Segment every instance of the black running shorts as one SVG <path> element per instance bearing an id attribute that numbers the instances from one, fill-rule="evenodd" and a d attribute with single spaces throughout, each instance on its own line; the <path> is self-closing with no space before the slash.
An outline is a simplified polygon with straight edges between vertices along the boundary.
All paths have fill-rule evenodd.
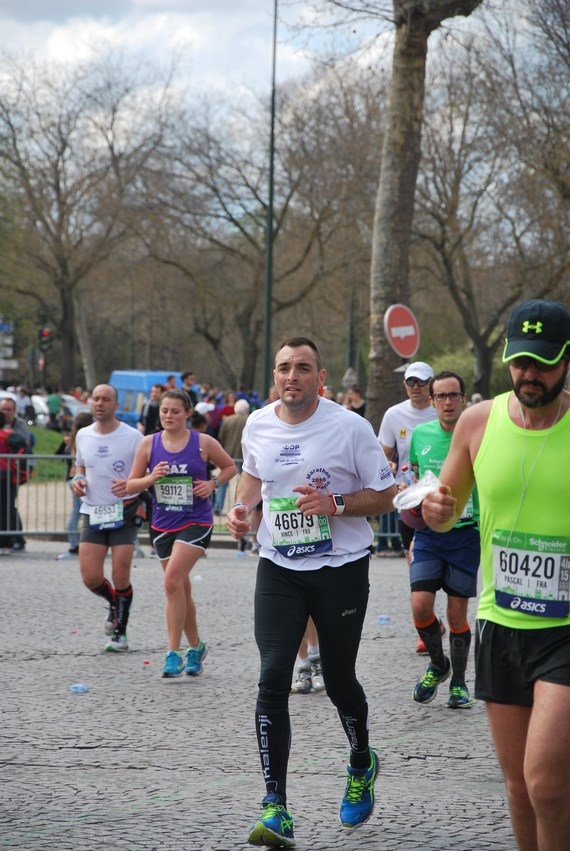
<path id="1" fill-rule="evenodd" d="M 533 703 L 534 683 L 539 680 L 570 687 L 570 626 L 550 627 L 538 629 L 514 629 L 505 627 L 490 621 L 478 620 L 475 639 L 475 656 L 476 674 L 475 697 L 480 700 L 531 707 Z"/>

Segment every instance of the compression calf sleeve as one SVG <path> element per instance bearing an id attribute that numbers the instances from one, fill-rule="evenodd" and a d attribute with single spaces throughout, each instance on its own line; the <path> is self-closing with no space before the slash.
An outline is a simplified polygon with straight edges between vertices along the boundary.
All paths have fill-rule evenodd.
<path id="1" fill-rule="evenodd" d="M 431 661 L 433 665 L 440 669 L 445 668 L 445 656 L 443 650 L 442 639 L 440 629 L 440 622 L 434 614 L 432 621 L 428 624 L 415 624 L 418 634 L 425 644 Z"/>
<path id="2" fill-rule="evenodd" d="M 290 719 L 288 711 L 282 712 L 270 712 L 256 711 L 255 720 L 257 738 L 262 770 L 267 794 L 278 794 L 283 802 L 283 806 L 286 806 L 286 790 L 288 761 L 290 749 L 291 733 Z"/>
<path id="3" fill-rule="evenodd" d="M 471 641 L 471 630 L 467 624 L 461 632 L 450 631 L 450 658 L 452 669 L 452 682 L 465 683 L 465 675 Z"/>
<path id="4" fill-rule="evenodd" d="M 124 589 L 116 589 L 117 621 L 117 627 L 120 633 L 124 633 L 126 631 L 133 594 L 132 584 Z"/>

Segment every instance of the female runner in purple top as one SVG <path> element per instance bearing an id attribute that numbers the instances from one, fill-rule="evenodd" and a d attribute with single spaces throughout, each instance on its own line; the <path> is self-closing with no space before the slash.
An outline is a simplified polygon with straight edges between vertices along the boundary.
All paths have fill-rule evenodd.
<path id="1" fill-rule="evenodd" d="M 166 616 L 168 636 L 168 650 L 162 675 L 167 678 L 180 676 L 184 672 L 194 676 L 202 673 L 202 663 L 207 653 L 206 644 L 200 640 L 196 616 L 196 610 L 191 591 L 190 572 L 209 544 L 213 522 L 211 495 L 218 486 L 230 480 L 237 472 L 235 463 L 214 437 L 187 429 L 187 421 L 191 408 L 190 398 L 183 390 L 173 389 L 163 393 L 160 405 L 160 419 L 163 431 L 144 437 L 137 450 L 127 484 L 127 493 L 136 493 L 152 487 L 152 516 L 151 525 L 154 546 L 164 571 L 164 585 L 166 596 Z M 217 478 L 208 478 L 207 469 L 209 460 L 219 469 Z M 187 638 L 189 646 L 184 658 L 179 652 L 183 631 Z"/>

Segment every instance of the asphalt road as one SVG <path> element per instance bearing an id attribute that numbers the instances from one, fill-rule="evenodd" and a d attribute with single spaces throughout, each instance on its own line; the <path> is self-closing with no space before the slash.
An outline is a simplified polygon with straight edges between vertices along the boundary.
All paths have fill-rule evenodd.
<path id="1" fill-rule="evenodd" d="M 130 653 L 117 655 L 103 653 L 105 606 L 81 585 L 77 560 L 55 561 L 62 544 L 30 540 L 25 553 L 1 558 L 0 649 L 0 848 L 33 851 L 224 851 L 247 848 L 248 827 L 257 817 L 263 791 L 253 722 L 258 666 L 252 631 L 252 601 L 256 558 L 238 558 L 234 547 L 213 548 L 193 573 L 201 635 L 210 648 L 202 677 L 164 680 L 160 676 L 165 650 L 164 600 L 158 561 L 138 558 L 133 572 L 134 600 L 129 631 Z M 347 746 L 336 712 L 324 693 L 290 697 L 293 733 L 288 792 L 298 850 L 455 851 L 514 851 L 503 786 L 490 739 L 483 705 L 456 712 L 445 708 L 446 685 L 431 705 L 420 707 L 410 699 L 413 686 L 425 668 L 426 658 L 416 656 L 405 561 L 372 559 L 371 596 L 357 668 L 370 702 L 371 741 L 381 757 L 376 808 L 371 820 L 354 833 L 343 830 L 338 823 L 338 809 L 344 789 Z M 87 694 L 71 693 L 71 684 L 88 684 Z"/>

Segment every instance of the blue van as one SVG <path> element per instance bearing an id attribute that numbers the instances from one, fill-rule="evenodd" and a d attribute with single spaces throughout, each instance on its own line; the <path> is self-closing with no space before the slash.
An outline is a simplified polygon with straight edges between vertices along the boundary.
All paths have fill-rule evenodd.
<path id="1" fill-rule="evenodd" d="M 139 420 L 143 405 L 150 392 L 152 384 L 160 384 L 165 385 L 168 376 L 175 375 L 177 380 L 177 385 L 182 388 L 181 373 L 176 371 L 126 370 L 116 370 L 111 373 L 109 383 L 117 390 L 119 405 L 116 415 L 118 419 L 134 427 Z"/>

